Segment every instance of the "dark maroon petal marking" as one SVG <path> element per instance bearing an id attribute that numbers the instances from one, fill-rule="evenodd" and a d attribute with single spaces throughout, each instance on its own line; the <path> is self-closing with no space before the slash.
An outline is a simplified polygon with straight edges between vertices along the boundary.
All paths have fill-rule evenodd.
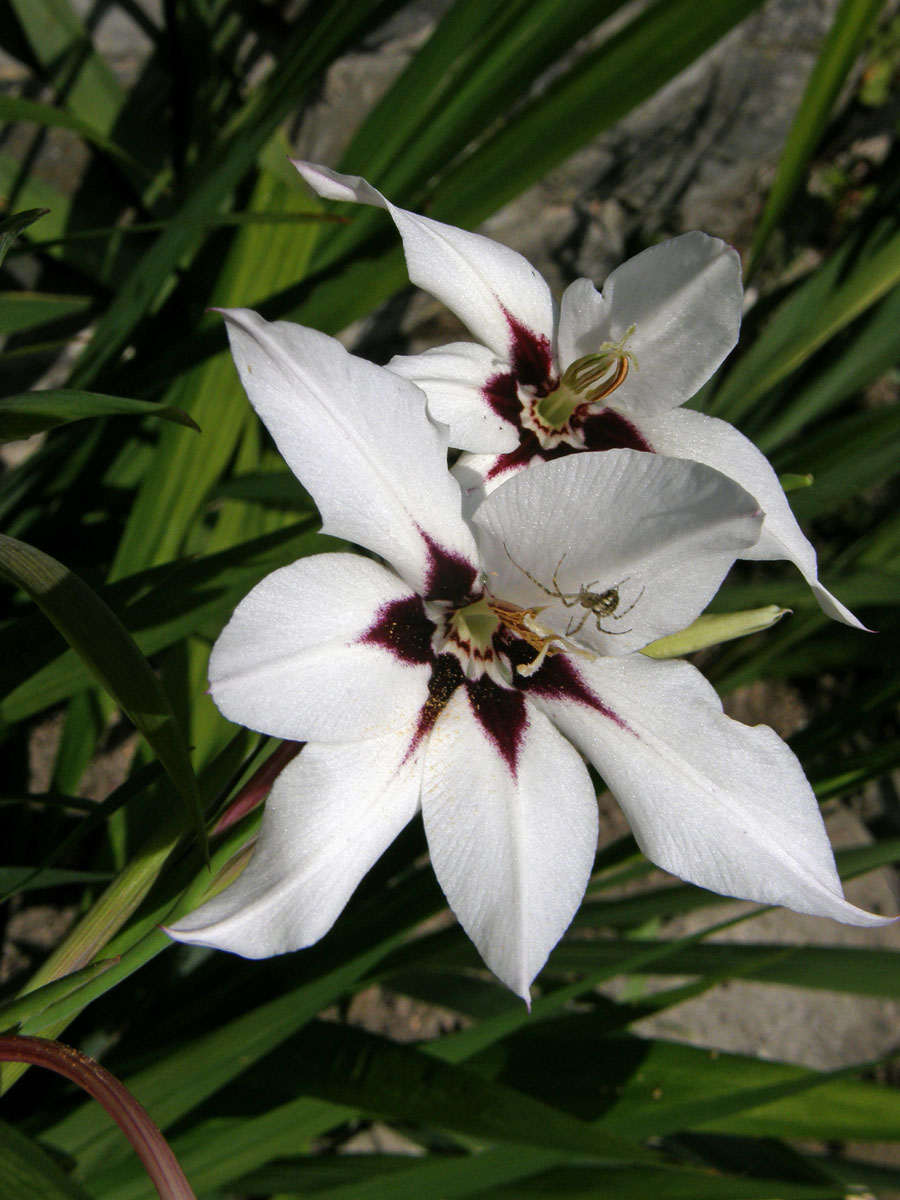
<path id="1" fill-rule="evenodd" d="M 485 400 L 494 413 L 517 428 L 521 428 L 522 405 L 514 374 L 508 372 L 491 376 L 482 388 L 482 394 Z"/>
<path id="2" fill-rule="evenodd" d="M 380 608 L 371 627 L 357 639 L 359 643 L 382 646 L 402 661 L 416 665 L 432 662 L 431 640 L 436 627 L 426 615 L 420 596 L 414 595 L 406 598 L 389 602 Z"/>
<path id="3" fill-rule="evenodd" d="M 654 448 L 643 436 L 637 427 L 621 415 L 608 408 L 597 411 L 588 411 L 584 418 L 574 413 L 570 423 L 573 428 L 581 428 L 584 439 L 584 450 L 599 451 L 620 448 L 625 448 L 647 452 L 654 452 Z"/>
<path id="4" fill-rule="evenodd" d="M 459 686 L 465 682 L 464 676 L 460 662 L 453 654 L 445 653 L 437 657 L 428 685 L 428 697 L 420 711 L 418 721 L 408 749 L 404 758 L 404 763 L 411 757 L 423 740 L 432 730 L 438 718 Z"/>
<path id="5" fill-rule="evenodd" d="M 527 693 L 531 693 L 549 700 L 569 700 L 593 709 L 625 731 L 632 732 L 626 722 L 598 697 L 593 692 L 584 681 L 569 656 L 562 654 L 548 655 L 540 669 L 531 677 L 522 676 L 515 670 L 516 666 L 534 662 L 535 650 L 519 639 L 511 639 L 506 649 L 513 668 L 513 681 L 516 687 Z"/>
<path id="6" fill-rule="evenodd" d="M 418 529 L 428 549 L 429 560 L 425 581 L 425 600 L 463 601 L 472 593 L 477 574 L 477 567 L 463 556 L 443 548 L 423 530 Z"/>
<path id="7" fill-rule="evenodd" d="M 511 774 L 515 779 L 519 754 L 527 724 L 527 714 L 524 696 L 520 692 L 499 686 L 485 674 L 478 679 L 465 681 L 472 710 L 491 743 L 505 761 Z"/>
<path id="8" fill-rule="evenodd" d="M 510 349 L 509 356 L 515 378 L 519 384 L 535 389 L 536 395 L 543 396 L 549 393 L 555 385 L 552 349 L 549 339 L 545 335 L 531 331 L 504 308 L 504 314 L 510 327 Z"/>
<path id="9" fill-rule="evenodd" d="M 582 419 L 575 413 L 569 423 L 573 429 L 581 428 L 584 438 L 584 445 L 576 446 L 564 441 L 549 449 L 542 447 L 534 431 L 523 432 L 519 445 L 511 451 L 497 456 L 484 477 L 489 480 L 529 465 L 533 459 L 548 461 L 584 451 L 600 451 L 621 448 L 626 448 L 653 453 L 654 449 L 635 426 L 625 418 L 610 409 L 604 409 L 598 412 L 590 412 Z"/>
<path id="10" fill-rule="evenodd" d="M 512 451 L 498 455 L 484 477 L 489 480 L 529 465 L 534 458 L 542 462 L 549 461 L 583 451 L 584 447 L 562 442 L 549 449 L 543 448 L 534 432 L 528 430 L 522 437 L 518 446 Z"/>
<path id="11" fill-rule="evenodd" d="M 532 459 L 536 457 L 544 461 L 544 452 L 535 434 L 531 431 L 526 431 L 522 434 L 519 444 L 511 451 L 497 455 L 491 467 L 487 470 L 485 478 L 489 480 L 529 465 Z"/>

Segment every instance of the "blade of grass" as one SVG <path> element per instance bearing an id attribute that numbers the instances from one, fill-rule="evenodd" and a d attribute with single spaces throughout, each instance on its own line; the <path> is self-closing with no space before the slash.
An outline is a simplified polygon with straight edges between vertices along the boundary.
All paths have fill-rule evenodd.
<path id="1" fill-rule="evenodd" d="M 700 9 L 689 0 L 656 0 L 596 49 L 589 51 L 574 67 L 523 108 L 443 180 L 429 215 L 467 225 L 475 224 L 537 180 L 593 136 L 619 119 L 687 66 L 757 7 L 760 0 L 733 0 L 731 4 L 706 6 Z"/>
<path id="2" fill-rule="evenodd" d="M 0 574 L 10 582 L 22 587 L 56 626 L 96 678 L 139 729 L 157 755 L 183 799 L 203 847 L 207 844 L 196 779 L 187 749 L 167 697 L 153 671 L 124 626 L 104 602 L 73 573 L 48 555 L 15 539 L 0 534 Z"/>
<path id="3" fill-rule="evenodd" d="M 788 134 L 764 210 L 755 230 L 749 253 L 745 276 L 749 280 L 755 272 L 763 249 L 801 183 L 808 163 L 817 145 L 841 90 L 884 6 L 883 0 L 843 0 L 836 13 L 817 59 L 792 126 Z"/>
<path id="4" fill-rule="evenodd" d="M 157 417 L 200 432 L 200 428 L 192 418 L 182 410 L 169 405 L 70 389 L 58 389 L 50 391 L 34 392 L 0 398 L 0 441 L 15 440 L 74 421 L 92 417 L 116 415 L 145 416 Z"/>

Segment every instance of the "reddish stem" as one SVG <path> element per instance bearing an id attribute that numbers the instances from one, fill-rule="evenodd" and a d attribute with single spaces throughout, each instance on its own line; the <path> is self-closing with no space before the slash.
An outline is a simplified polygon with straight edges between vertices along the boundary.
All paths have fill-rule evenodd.
<path id="1" fill-rule="evenodd" d="M 214 827 L 212 834 L 217 835 L 228 829 L 255 807 L 265 798 L 277 777 L 288 763 L 299 753 L 305 743 L 290 741 L 283 741 L 247 782 L 240 791 Z"/>
<path id="2" fill-rule="evenodd" d="M 118 1079 L 93 1059 L 70 1047 L 48 1039 L 22 1035 L 0 1035 L 0 1061 L 22 1062 L 44 1067 L 60 1074 L 74 1082 L 100 1103 L 121 1128 L 136 1152 L 162 1200 L 197 1200 L 174 1154 L 160 1131 L 146 1111 Z"/>

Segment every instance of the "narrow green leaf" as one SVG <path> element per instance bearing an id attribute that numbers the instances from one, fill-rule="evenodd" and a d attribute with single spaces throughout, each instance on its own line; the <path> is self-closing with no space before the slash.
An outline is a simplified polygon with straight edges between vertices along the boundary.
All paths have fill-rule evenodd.
<path id="1" fill-rule="evenodd" d="M 39 228 L 42 239 L 53 239 L 76 228 L 81 215 L 73 198 L 35 174 L 29 174 L 23 180 L 21 161 L 0 151 L 0 193 L 15 194 L 19 202 L 30 207 L 45 209 L 46 214 Z M 113 231 L 104 241 L 95 244 L 90 242 L 66 244 L 65 255 L 58 247 L 49 249 L 50 256 L 81 272 L 90 280 L 105 286 L 117 283 L 122 272 L 128 269 L 135 256 L 136 248 L 117 241 L 118 235 Z M 25 241 L 30 242 L 32 237 L 26 233 Z M 99 219 L 94 211 L 94 224 Z"/>
<path id="2" fill-rule="evenodd" d="M 200 428 L 187 413 L 175 407 L 152 402 L 68 389 L 26 393 L 0 399 L 0 441 L 14 440 L 73 421 L 94 417 L 118 415 L 158 417 L 200 432 Z"/>
<path id="3" fill-rule="evenodd" d="M 406 935 L 401 929 L 383 944 L 375 945 L 343 963 L 333 971 L 298 986 L 194 1040 L 180 1050 L 123 1081 L 164 1129 L 222 1088 L 266 1054 L 278 1048 L 327 1004 L 331 1003 Z M 86 1167 L 100 1165 L 111 1154 L 116 1155 L 115 1136 L 93 1110 L 84 1104 L 48 1132 L 48 1139 L 67 1151 L 78 1153 Z"/>
<path id="4" fill-rule="evenodd" d="M 147 656 L 169 647 L 191 634 L 207 630 L 210 637 L 216 636 L 239 600 L 268 572 L 307 554 L 347 548 L 346 544 L 314 532 L 312 518 L 288 528 L 213 555 L 144 571 L 104 589 L 110 601 L 121 611 L 141 651 Z M 26 617 L 0 635 L 0 718 L 12 723 L 68 698 L 92 682 L 90 670 L 71 650 L 61 654 L 40 637 L 40 627 L 25 627 Z M 13 654 L 18 646 L 18 656 L 4 660 L 4 649 Z"/>
<path id="5" fill-rule="evenodd" d="M 166 401 L 188 409 L 202 427 L 216 430 L 214 439 L 207 439 L 202 456 L 172 429 L 162 431 L 151 466 L 141 485 L 113 563 L 111 579 L 170 559 L 183 550 L 184 539 L 212 488 L 232 460 L 248 426 L 258 421 L 248 402 L 220 330 L 223 348 L 211 359 L 182 374 L 166 394 Z M 240 228 L 216 280 L 212 301 L 218 308 L 253 304 L 301 271 L 315 235 L 315 226 L 305 225 L 300 232 L 287 226 L 265 227 L 248 225 Z M 263 170 L 254 189 L 251 205 L 270 211 L 282 209 L 288 211 L 309 207 L 300 189 Z M 222 318 L 216 313 L 209 320 L 221 328 Z"/>
<path id="6" fill-rule="evenodd" d="M 261 1169 L 236 1182 L 239 1189 L 254 1194 L 276 1192 L 280 1197 L 322 1195 L 331 1200 L 380 1200 L 389 1193 L 391 1200 L 416 1200 L 423 1196 L 457 1197 L 475 1195 L 480 1200 L 593 1200 L 609 1197 L 619 1200 L 644 1200 L 654 1196 L 666 1200 L 774 1200 L 847 1200 L 847 1188 L 842 1184 L 787 1182 L 767 1170 L 766 1178 L 730 1177 L 715 1171 L 676 1165 L 655 1167 L 598 1165 L 590 1162 L 569 1163 L 559 1154 L 560 1166 L 554 1166 L 549 1151 L 542 1156 L 532 1149 L 503 1147 L 468 1156 L 434 1155 L 426 1159 L 398 1156 L 353 1155 L 286 1160 Z"/>
<path id="7" fill-rule="evenodd" d="M 605 1134 L 545 1104 L 536 1102 L 510 1088 L 491 1083 L 468 1068 L 437 1059 L 415 1047 L 399 1044 L 357 1028 L 318 1021 L 311 1024 L 278 1051 L 279 1074 L 293 1077 L 302 1072 L 305 1090 L 317 1098 L 363 1110 L 386 1119 L 422 1122 L 485 1140 L 496 1140 L 618 1161 L 651 1163 L 655 1156 L 635 1143 Z M 261 1062 L 258 1078 L 272 1079 L 272 1072 Z M 246 1076 L 248 1086 L 253 1082 L 255 1071 Z"/>
<path id="8" fill-rule="evenodd" d="M 746 273 L 748 280 L 754 272 L 763 248 L 801 182 L 807 165 L 825 128 L 841 89 L 884 5 L 883 0 L 843 0 L 823 44 L 784 147 L 773 184 L 752 241 Z"/>
<path id="9" fill-rule="evenodd" d="M 535 83 L 556 60 L 570 58 L 574 46 L 622 6 L 624 0 L 572 0 L 562 7 L 553 0 L 457 0 L 398 79 L 359 127 L 338 168 L 342 171 L 362 175 L 376 184 L 397 202 L 416 203 L 426 198 L 421 191 L 434 177 L 441 178 L 460 154 L 483 137 L 487 114 L 509 113 L 534 90 Z M 318 268 L 344 254 L 379 225 L 377 213 L 358 213 L 348 227 L 323 240 L 322 253 L 315 258 Z"/>
<path id="10" fill-rule="evenodd" d="M 25 229 L 47 213 L 48 209 L 35 208 L 15 214 L 0 220 L 0 264 L 2 264 L 15 238 Z"/>
<path id="11" fill-rule="evenodd" d="M 265 87 L 254 92 L 196 171 L 197 182 L 178 214 L 179 220 L 154 243 L 123 282 L 97 327 L 94 338 L 75 366 L 71 382 L 78 387 L 87 386 L 123 346 L 140 320 L 153 308 L 171 273 L 198 249 L 195 221 L 226 206 L 230 193 L 248 171 L 282 119 L 298 105 L 336 55 L 397 5 L 389 0 L 337 0 L 324 9 L 307 10 L 291 27 L 291 34 Z M 31 0 L 15 0 L 27 7 Z"/>
<path id="12" fill-rule="evenodd" d="M 481 1054 L 472 1065 L 500 1082 L 627 1138 L 657 1137 L 696 1128 L 777 1137 L 853 1138 L 892 1138 L 896 1136 L 896 1098 L 891 1089 L 859 1082 L 853 1076 L 860 1068 L 827 1072 L 663 1041 L 648 1041 L 626 1034 L 608 1035 L 601 1014 L 570 1014 L 523 1030 Z M 603 1062 L 603 1074 L 584 1071 L 584 1062 Z"/>
<path id="13" fill-rule="evenodd" d="M 109 872 L 57 869 L 36 870 L 26 866 L 0 866 L 0 892 L 7 893 L 22 892 L 38 888 L 63 887 L 68 885 L 92 883 L 107 883 L 111 877 Z"/>
<path id="14" fill-rule="evenodd" d="M 862 491 L 896 475 L 900 464 L 900 405 L 860 412 L 839 420 L 832 418 L 819 432 L 808 435 L 792 448 L 787 461 L 792 465 L 809 464 L 815 471 L 815 484 L 792 498 L 792 506 L 799 520 L 808 520 L 834 510 L 842 501 L 859 496 Z"/>
<path id="15" fill-rule="evenodd" d="M 91 1195 L 78 1183 L 67 1175 L 39 1145 L 5 1121 L 0 1120 L 0 1190 L 5 1200 L 59 1200 L 91 1200 Z"/>
<path id="16" fill-rule="evenodd" d="M 166 694 L 134 640 L 108 606 L 76 575 L 48 555 L 15 539 L 0 534 L 0 574 L 10 582 L 23 588 L 56 626 L 96 678 L 139 729 L 154 750 L 184 800 L 204 851 L 206 846 L 205 826 L 195 777 L 187 749 Z"/>
<path id="17" fill-rule="evenodd" d="M 879 227 L 861 248 L 856 232 L 772 314 L 764 330 L 730 371 L 708 407 L 717 414 L 736 421 L 753 411 L 763 397 L 810 359 L 813 354 L 883 297 L 900 281 L 900 234 L 894 221 L 888 232 Z M 766 437 L 758 437 L 758 442 L 766 449 Z"/>
<path id="18" fill-rule="evenodd" d="M 51 85 L 65 101 L 66 109 L 84 128 L 95 131 L 96 136 L 111 139 L 114 130 L 118 162 L 145 204 L 152 206 L 169 183 L 170 172 L 162 170 L 156 180 L 148 184 L 146 166 L 137 164 L 162 163 L 160 128 L 154 123 L 139 119 L 126 91 L 102 56 L 98 53 L 74 8 L 67 0 L 8 0 L 35 57 Z"/>
<path id="19" fill-rule="evenodd" d="M 900 288 L 895 288 L 842 336 L 834 354 L 831 349 L 816 362 L 808 378 L 802 375 L 778 410 L 770 414 L 764 427 L 753 433 L 765 451 L 771 451 L 814 420 L 832 411 L 844 400 L 865 388 L 900 360 Z"/>
<path id="20" fill-rule="evenodd" d="M 94 302 L 89 296 L 23 292 L 0 292 L 0 334 L 6 336 L 36 328 L 45 324 L 81 313 L 90 308 Z"/>
<path id="21" fill-rule="evenodd" d="M 0 120 L 8 122 L 31 122 L 45 127 L 66 129 L 76 132 L 98 149 L 127 165 L 136 177 L 144 176 L 145 180 L 152 180 L 155 173 L 88 122 L 71 113 L 57 107 L 18 96 L 0 95 Z"/>
<path id="22" fill-rule="evenodd" d="M 34 1016 L 51 1005 L 71 995 L 84 985 L 110 969 L 118 960 L 114 958 L 102 960 L 28 993 L 25 997 L 9 1001 L 0 1006 L 0 1030 L 9 1031 L 26 1019 Z"/>
<path id="23" fill-rule="evenodd" d="M 688 65 L 759 5 L 759 0 L 741 0 L 698 7 L 693 0 L 657 0 L 643 8 L 634 19 L 580 59 L 577 64 L 519 110 L 497 133 L 489 137 L 442 182 L 429 215 L 467 225 L 478 222 L 536 181 L 601 130 L 609 127 Z"/>
<path id="24" fill-rule="evenodd" d="M 641 945 L 656 946 L 663 954 L 645 969 L 648 974 L 687 976 L 711 974 L 723 978 L 735 976 L 776 985 L 838 991 L 859 995 L 900 998 L 900 953 L 882 949 L 743 943 L 705 943 L 680 948 L 672 947 L 671 953 L 664 953 L 665 941 L 642 940 Z M 626 962 L 634 950 L 634 941 L 599 939 L 586 943 L 567 941 L 556 952 L 560 970 L 585 971 Z"/>
<path id="25" fill-rule="evenodd" d="M 253 1167 L 309 1148 L 315 1139 L 355 1117 L 355 1110 L 304 1097 L 271 1108 L 259 1116 L 242 1119 L 218 1117 L 203 1121 L 170 1143 L 186 1174 L 199 1194 L 212 1194 L 212 1190 L 222 1188 Z M 93 1193 L 105 1200 L 148 1200 L 146 1179 L 132 1160 L 122 1159 L 112 1170 L 105 1170 L 103 1164 L 89 1175 Z M 229 1194 L 256 1194 L 239 1186 L 227 1188 Z"/>
<path id="26" fill-rule="evenodd" d="M 132 772 L 128 779 L 101 802 L 89 801 L 86 813 L 66 836 L 55 840 L 42 859 L 25 878 L 14 879 L 9 882 L 18 885 L 0 889 L 0 903 L 4 902 L 16 891 L 39 884 L 31 882 L 42 876 L 61 857 L 96 829 L 107 823 L 117 811 L 160 778 L 162 772 L 161 763 L 154 761 L 144 767 Z M 35 797 L 28 797 L 32 803 Z M 37 797 L 45 802 L 45 797 Z"/>
<path id="27" fill-rule="evenodd" d="M 280 470 L 272 472 L 250 472 L 237 475 L 216 485 L 212 493 L 213 498 L 224 499 L 234 499 L 263 504 L 282 511 L 308 512 L 312 503 L 310 498 L 294 475 L 286 471 Z"/>
<path id="28" fill-rule="evenodd" d="M 281 1195 L 330 1193 L 330 1200 L 381 1200 L 388 1195 L 393 1200 L 419 1200 L 423 1197 L 439 1197 L 443 1200 L 470 1195 L 489 1196 L 501 1184 L 527 1186 L 527 1180 L 568 1159 L 568 1154 L 519 1144 L 512 1153 L 509 1146 L 484 1149 L 474 1154 L 436 1154 L 425 1157 L 376 1155 L 308 1158 L 274 1164 L 235 1182 L 239 1188 L 252 1194 L 276 1191 Z M 641 1170 L 635 1166 L 629 1166 L 628 1172 Z"/>

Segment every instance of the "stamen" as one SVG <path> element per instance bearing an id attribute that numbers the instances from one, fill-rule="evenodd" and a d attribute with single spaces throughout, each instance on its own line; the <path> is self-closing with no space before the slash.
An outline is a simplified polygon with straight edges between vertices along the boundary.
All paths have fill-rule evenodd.
<path id="1" fill-rule="evenodd" d="M 625 353 L 613 356 L 611 361 L 609 354 L 588 355 L 571 364 L 562 377 L 562 383 L 570 388 L 581 398 L 581 402 L 592 403 L 605 398 L 619 387 L 627 375 L 630 361 Z"/>
<path id="2" fill-rule="evenodd" d="M 541 624 L 536 618 L 543 608 L 521 609 L 510 608 L 497 601 L 489 600 L 488 605 L 491 610 L 507 628 L 538 653 L 531 663 L 517 664 L 516 673 L 524 677 L 530 677 L 538 671 L 547 657 L 563 651 L 594 661 L 596 654 L 575 645 L 567 638 Z"/>
<path id="3" fill-rule="evenodd" d="M 564 373 L 557 388 L 538 403 L 537 414 L 550 428 L 559 429 L 565 426 L 577 408 L 604 400 L 623 384 L 632 363 L 637 370 L 637 363 L 633 353 L 624 347 L 635 328 L 633 324 L 618 342 L 605 342 L 596 353 L 584 356 L 571 363 Z"/>

